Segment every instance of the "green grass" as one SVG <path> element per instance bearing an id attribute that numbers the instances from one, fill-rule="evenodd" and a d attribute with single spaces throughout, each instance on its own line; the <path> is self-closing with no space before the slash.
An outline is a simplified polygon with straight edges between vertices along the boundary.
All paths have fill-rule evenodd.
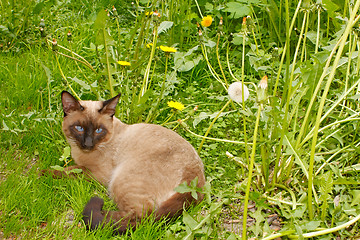
<path id="1" fill-rule="evenodd" d="M 180 1 L 167 0 L 146 2 L 100 1 L 66 2 L 57 1 L 33 2 L 2 1 L 0 7 L 0 155 L 0 238 L 33 239 L 113 239 L 109 226 L 91 232 L 86 230 L 81 219 L 84 205 L 94 195 L 105 198 L 105 209 L 115 208 L 104 187 L 83 178 L 55 179 L 49 176 L 38 176 L 41 170 L 66 163 L 59 161 L 67 144 L 61 130 L 62 113 L 60 95 L 62 90 L 72 90 L 83 99 L 107 99 L 111 96 L 110 78 L 114 93 L 121 93 L 121 102 L 117 115 L 123 122 L 130 123 L 148 121 L 161 125 L 171 116 L 165 126 L 176 131 L 190 141 L 197 150 L 203 140 L 189 132 L 204 136 L 214 118 L 229 100 L 225 82 L 242 81 L 250 90 L 250 97 L 244 104 L 230 103 L 211 127 L 208 137 L 248 143 L 244 144 L 206 140 L 200 153 L 209 184 L 204 191 L 207 197 L 201 204 L 188 210 L 180 217 L 170 222 L 154 222 L 152 218 L 145 219 L 138 228 L 116 239 L 241 239 L 253 237 L 271 239 L 276 236 L 306 238 L 324 229 L 330 231 L 314 239 L 359 239 L 359 222 L 343 225 L 360 214 L 359 135 L 359 68 L 358 23 L 353 26 L 347 20 L 358 2 L 331 0 L 320 6 L 305 0 L 299 7 L 297 2 L 281 1 Z M 268 101 L 257 102 L 256 87 L 264 75 L 268 76 Z M 153 55 L 146 44 L 154 41 L 159 45 L 175 47 L 178 52 L 169 55 L 154 47 Z M 212 15 L 214 22 L 207 28 L 196 26 L 202 15 Z M 171 100 L 183 103 L 186 108 L 182 111 L 174 111 L 166 105 Z M 243 231 L 243 213 L 248 201 L 248 226 Z M 162 18 L 146 17 L 144 12 L 158 10 Z M 45 23 L 46 38 L 41 37 L 39 26 L 41 17 Z M 123 68 L 117 64 L 119 60 L 131 62 L 131 67 Z M 58 42 L 57 52 L 52 50 L 53 37 Z M 154 37 L 151 32 L 162 27 L 160 33 Z M 245 28 L 242 17 L 250 14 Z M 255 165 L 250 178 L 249 171 L 251 161 Z M 72 42 L 67 41 L 68 31 L 72 32 Z M 103 9 L 113 13 L 109 19 Z M 341 44 L 341 36 L 349 35 Z M 223 17 L 223 25 L 219 27 L 220 17 Z M 256 137 L 255 124 L 258 119 L 258 127 Z M 113 4 L 117 9 L 117 15 L 112 10 Z"/>

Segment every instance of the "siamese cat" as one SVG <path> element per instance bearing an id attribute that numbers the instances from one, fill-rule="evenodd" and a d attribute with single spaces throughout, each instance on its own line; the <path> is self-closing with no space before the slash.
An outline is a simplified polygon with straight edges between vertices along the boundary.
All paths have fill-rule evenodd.
<path id="1" fill-rule="evenodd" d="M 91 198 L 84 208 L 83 215 L 84 222 L 91 230 L 107 222 L 112 222 L 114 229 L 117 233 L 124 233 L 128 227 L 136 227 L 137 222 L 150 213 L 154 213 L 156 220 L 165 217 L 171 218 L 180 214 L 183 208 L 192 203 L 197 203 L 202 200 L 203 195 L 199 193 L 197 201 L 188 193 L 180 193 L 173 190 L 180 184 L 185 182 L 188 184 L 197 177 L 198 187 L 203 187 L 205 180 L 203 163 L 194 148 L 183 138 L 175 132 L 158 125 L 139 123 L 141 124 L 128 125 L 122 122 L 114 116 L 116 106 L 119 100 L 120 94 L 106 101 L 78 101 L 70 93 L 63 91 L 61 95 L 64 114 L 62 128 L 67 140 L 71 147 L 71 155 L 76 164 L 68 169 L 79 168 L 107 187 L 110 194 L 117 206 L 118 211 L 102 211 L 104 201 L 97 197 Z"/>

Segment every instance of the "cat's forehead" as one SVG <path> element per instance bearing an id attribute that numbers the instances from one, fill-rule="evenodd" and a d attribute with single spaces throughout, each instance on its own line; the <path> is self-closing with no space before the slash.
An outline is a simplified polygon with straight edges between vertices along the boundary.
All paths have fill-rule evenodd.
<path id="1" fill-rule="evenodd" d="M 103 102 L 99 101 L 79 101 L 80 105 L 84 107 L 84 111 L 88 113 L 88 114 L 95 115 L 99 113 L 99 111 L 103 106 Z"/>

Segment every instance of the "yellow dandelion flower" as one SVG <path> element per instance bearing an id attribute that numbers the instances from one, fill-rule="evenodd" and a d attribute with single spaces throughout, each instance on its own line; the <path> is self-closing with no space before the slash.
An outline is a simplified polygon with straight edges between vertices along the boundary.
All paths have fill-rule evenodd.
<path id="1" fill-rule="evenodd" d="M 204 27 L 209 27 L 212 23 L 213 20 L 211 16 L 209 15 L 207 16 L 202 18 L 201 25 Z"/>
<path id="2" fill-rule="evenodd" d="M 179 110 L 181 111 L 185 108 L 183 104 L 182 104 L 178 102 L 171 101 L 167 102 L 167 105 L 171 108 L 176 109 L 174 110 Z"/>
<path id="3" fill-rule="evenodd" d="M 174 49 L 176 48 L 164 46 L 160 46 L 160 49 L 165 52 L 168 53 L 174 53 L 178 50 Z"/>
<path id="4" fill-rule="evenodd" d="M 150 48 L 154 45 L 151 43 L 150 43 L 146 44 L 147 49 L 148 48 Z"/>
<path id="5" fill-rule="evenodd" d="M 117 61 L 118 64 L 122 66 L 130 66 L 131 65 L 130 62 L 124 61 Z"/>

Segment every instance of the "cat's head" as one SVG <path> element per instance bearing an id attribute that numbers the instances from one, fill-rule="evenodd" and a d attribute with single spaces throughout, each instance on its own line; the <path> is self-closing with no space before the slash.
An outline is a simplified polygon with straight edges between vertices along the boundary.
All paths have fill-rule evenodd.
<path id="1" fill-rule="evenodd" d="M 119 100 L 120 94 L 106 101 L 79 101 L 69 93 L 64 90 L 61 95 L 64 114 L 63 129 L 64 133 L 70 144 L 75 144 L 82 150 L 86 152 L 92 151 L 97 148 L 100 144 L 108 141 L 111 137 L 113 130 L 113 122 L 116 106 Z"/>

